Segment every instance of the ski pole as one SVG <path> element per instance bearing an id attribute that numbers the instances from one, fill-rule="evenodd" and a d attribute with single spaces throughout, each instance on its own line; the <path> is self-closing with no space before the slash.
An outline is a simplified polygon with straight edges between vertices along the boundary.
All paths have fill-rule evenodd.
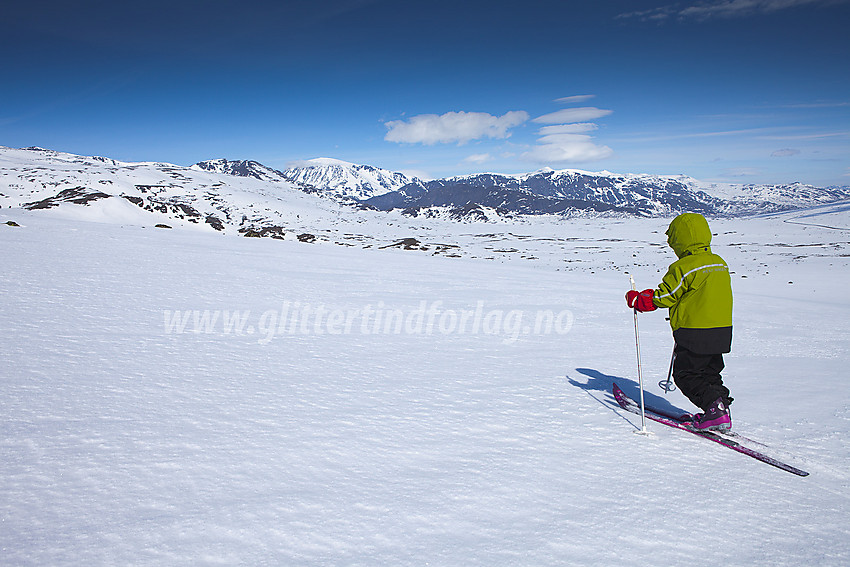
<path id="1" fill-rule="evenodd" d="M 649 435 L 646 426 L 645 408 L 644 393 L 644 388 L 642 374 L 642 369 L 640 351 L 638 320 L 638 312 L 635 305 L 634 312 L 634 323 L 636 348 L 637 364 L 637 368 L 640 390 L 640 401 L 642 426 L 641 431 L 635 433 Z M 635 283 L 633 278 L 630 274 L 630 282 L 632 290 L 636 290 Z"/>
<path id="2" fill-rule="evenodd" d="M 676 357 L 675 350 L 675 343 L 672 355 L 667 377 L 666 381 L 663 380 L 659 382 L 659 387 L 666 393 L 668 393 L 676 390 L 676 386 L 672 380 L 672 374 L 674 363 Z"/>

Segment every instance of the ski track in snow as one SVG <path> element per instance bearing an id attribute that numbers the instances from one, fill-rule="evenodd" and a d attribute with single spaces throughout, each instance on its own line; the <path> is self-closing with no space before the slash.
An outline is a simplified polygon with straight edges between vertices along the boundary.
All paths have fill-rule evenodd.
<path id="1" fill-rule="evenodd" d="M 401 235 L 460 245 L 466 258 L 433 257 L 430 252 L 312 244 L 68 220 L 64 214 L 3 209 L 0 230 L 2 255 L 0 337 L 3 390 L 0 412 L 0 550 L 7 565 L 232 564 L 327 565 L 553 565 L 682 564 L 705 559 L 733 565 L 841 565 L 850 562 L 849 405 L 846 372 L 850 359 L 850 304 L 846 301 L 850 233 L 783 222 L 788 216 L 712 221 L 714 248 L 732 266 L 735 297 L 735 343 L 724 375 L 736 399 L 733 409 L 736 428 L 812 474 L 801 479 L 690 435 L 658 426 L 648 438 L 632 434 L 641 421 L 618 408 L 609 392 L 615 379 L 631 397 L 637 393 L 632 313 L 623 304 L 630 270 L 641 288 L 655 286 L 673 257 L 663 242 L 667 219 L 580 220 L 515 226 L 434 224 L 375 227 L 386 244 Z M 285 302 L 346 312 L 371 308 L 412 314 L 424 303 L 449 311 L 521 312 L 523 329 L 504 332 L 382 332 L 358 319 L 346 333 L 318 333 L 313 326 L 263 339 L 261 313 L 282 313 Z M 672 339 L 662 314 L 641 315 L 641 341 L 648 400 L 693 410 L 678 391 L 665 396 L 655 384 L 666 376 Z M 166 311 L 249 312 L 243 332 L 168 330 Z M 568 333 L 524 332 L 539 310 L 572 314 Z M 848 221 L 847 212 L 830 210 L 827 225 Z"/>

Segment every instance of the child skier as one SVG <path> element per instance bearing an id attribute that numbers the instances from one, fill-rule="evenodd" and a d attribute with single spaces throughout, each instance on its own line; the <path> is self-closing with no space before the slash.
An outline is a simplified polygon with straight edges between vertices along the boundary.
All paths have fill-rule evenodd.
<path id="1" fill-rule="evenodd" d="M 653 311 L 659 307 L 668 308 L 675 342 L 673 373 L 674 381 L 686 397 L 705 412 L 694 415 L 693 425 L 699 429 L 731 429 L 729 406 L 733 400 L 728 389 L 723 384 L 720 372 L 725 369 L 722 354 L 730 352 L 732 337 L 732 301 L 731 280 L 728 267 L 721 257 L 711 252 L 710 243 L 712 235 L 707 221 L 701 214 L 687 213 L 678 216 L 671 222 L 667 231 L 667 242 L 679 259 L 670 266 L 657 289 L 649 289 L 639 292 L 632 290 L 626 294 L 627 305 L 641 312 Z"/>

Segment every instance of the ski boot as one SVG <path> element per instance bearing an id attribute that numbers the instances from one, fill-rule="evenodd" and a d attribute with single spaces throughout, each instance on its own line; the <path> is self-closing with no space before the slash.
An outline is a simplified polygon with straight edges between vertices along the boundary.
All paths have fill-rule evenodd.
<path id="1" fill-rule="evenodd" d="M 695 429 L 702 430 L 727 430 L 731 429 L 731 415 L 727 405 L 721 397 L 714 401 L 705 412 L 694 414 L 692 424 Z"/>

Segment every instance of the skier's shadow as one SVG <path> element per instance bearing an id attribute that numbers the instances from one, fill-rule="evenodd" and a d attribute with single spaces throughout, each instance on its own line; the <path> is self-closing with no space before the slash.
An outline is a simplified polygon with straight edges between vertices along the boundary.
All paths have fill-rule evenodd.
<path id="1" fill-rule="evenodd" d="M 626 395 L 636 401 L 640 399 L 640 387 L 638 383 L 630 379 L 605 374 L 596 370 L 587 368 L 576 368 L 577 372 L 588 377 L 586 382 L 582 383 L 567 376 L 567 380 L 573 385 L 584 390 L 590 395 L 605 405 L 606 404 L 591 392 L 598 391 L 605 393 L 605 401 L 613 408 L 619 408 L 619 404 L 613 399 L 612 387 L 615 382 Z M 665 398 L 644 390 L 644 400 L 647 405 L 675 415 L 685 414 L 687 412 L 673 405 Z"/>

